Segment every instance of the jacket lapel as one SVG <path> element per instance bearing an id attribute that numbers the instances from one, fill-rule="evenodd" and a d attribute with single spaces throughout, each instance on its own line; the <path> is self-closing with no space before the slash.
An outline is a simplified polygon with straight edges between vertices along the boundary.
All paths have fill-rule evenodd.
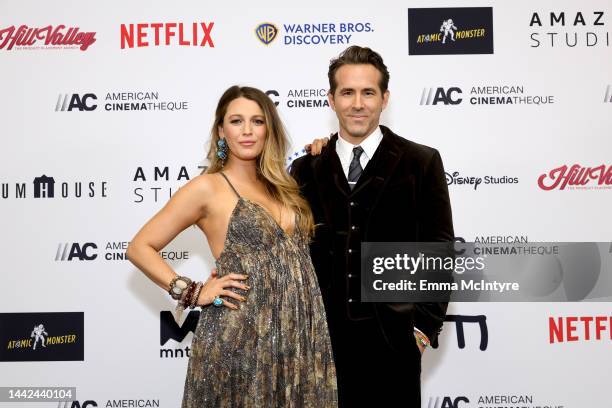
<path id="1" fill-rule="evenodd" d="M 400 160 L 402 152 L 393 140 L 395 136 L 388 128 L 381 126 L 383 137 L 374 155 L 368 163 L 351 194 L 354 195 L 358 194 L 367 187 L 367 191 L 368 195 L 378 197 L 388 182 Z M 372 196 L 373 202 L 377 201 Z"/>
<path id="2" fill-rule="evenodd" d="M 315 179 L 319 186 L 319 191 L 327 190 L 333 186 L 342 194 L 347 197 L 350 193 L 350 189 L 342 168 L 339 158 L 336 152 L 336 144 L 338 135 L 334 134 L 330 140 L 328 145 L 317 159 L 313 161 L 315 173 Z"/>

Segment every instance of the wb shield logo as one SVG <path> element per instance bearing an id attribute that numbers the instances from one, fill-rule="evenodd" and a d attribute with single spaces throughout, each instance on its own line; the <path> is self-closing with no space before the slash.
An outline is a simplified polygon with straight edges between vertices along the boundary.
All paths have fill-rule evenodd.
<path id="1" fill-rule="evenodd" d="M 269 45 L 277 36 L 278 32 L 278 28 L 274 24 L 270 23 L 263 23 L 256 27 L 255 32 L 257 37 L 260 41 L 266 45 Z"/>

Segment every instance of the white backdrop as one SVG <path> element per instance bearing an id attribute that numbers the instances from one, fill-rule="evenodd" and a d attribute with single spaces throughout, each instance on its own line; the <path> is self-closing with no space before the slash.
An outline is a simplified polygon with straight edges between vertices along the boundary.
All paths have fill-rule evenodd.
<path id="1" fill-rule="evenodd" d="M 480 186 L 449 184 L 456 235 L 467 240 L 516 235 L 534 241 L 605 241 L 610 239 L 611 184 L 592 181 L 584 188 L 540 189 L 537 177 L 561 166 L 611 166 L 612 103 L 604 101 L 612 83 L 611 4 L 606 0 L 570 1 L 460 2 L 424 1 L 373 3 L 360 1 L 312 2 L 291 7 L 285 2 L 121 2 L 87 3 L 72 1 L 42 2 L 1 0 L 0 30 L 23 25 L 35 28 L 64 25 L 95 34 L 95 41 L 86 49 L 45 45 L 44 37 L 31 45 L 9 47 L 0 35 L 0 113 L 2 121 L 0 220 L 3 265 L 0 313 L 84 312 L 84 361 L 0 362 L 0 386 L 77 386 L 78 406 L 180 406 L 188 358 L 166 356 L 189 345 L 192 335 L 160 345 L 160 312 L 174 308 L 171 299 L 121 256 L 128 241 L 180 186 L 201 172 L 216 101 L 228 86 L 241 83 L 272 92 L 293 141 L 292 156 L 307 142 L 336 130 L 335 116 L 319 96 L 294 96 L 327 90 L 327 63 L 349 44 L 286 45 L 287 25 L 368 23 L 372 31 L 350 33 L 349 43 L 372 47 L 383 56 L 391 74 L 391 100 L 381 122 L 408 139 L 438 148 L 450 176 L 483 178 Z M 423 407 L 444 408 L 508 406 L 592 407 L 609 405 L 612 311 L 609 303 L 561 303 L 451 304 L 450 315 L 485 316 L 489 340 L 482 351 L 479 325 L 465 323 L 465 348 L 459 348 L 455 323 L 445 323 L 438 349 L 425 352 L 423 367 Z M 493 7 L 494 54 L 409 56 L 408 52 L 408 7 Z M 205 280 L 214 263 L 200 230 L 185 230 L 164 251 L 177 273 Z M 606 330 L 599 340 L 578 325 L 576 341 L 549 342 L 549 317 L 607 316 Z M 523 96 L 552 97 L 553 104 L 480 105 L 470 103 L 472 87 L 523 86 Z M 456 105 L 420 104 L 424 89 L 460 87 L 462 102 Z M 107 108 L 107 104 L 132 102 L 128 93 L 155 93 L 153 110 L 119 111 Z M 148 46 L 121 49 L 121 25 L 149 24 L 142 32 Z M 193 23 L 198 23 L 198 43 L 204 38 L 203 22 L 215 47 L 179 45 L 178 24 L 183 23 L 185 41 L 192 41 Z M 43 175 L 54 177 L 55 193 L 53 198 L 35 198 L 34 179 Z M 280 29 L 276 39 L 267 45 L 257 39 L 254 28 L 268 21 Z M 161 46 L 155 46 L 153 23 L 177 23 L 169 45 L 164 45 L 166 24 L 161 30 Z M 72 249 L 75 243 L 95 259 L 62 256 L 65 247 Z M 565 24 L 550 25 L 550 13 L 565 13 Z M 89 110 L 68 109 L 75 93 Z M 486 184 L 485 176 L 516 180 L 510 183 Z M 598 36 L 596 45 L 587 45 L 587 31 Z M 528 25 L 536 11 L 543 27 Z M 541 32 L 539 48 L 529 37 L 534 32 Z M 566 32 L 572 44 L 575 32 L 579 43 L 574 47 L 565 45 Z M 29 338 L 30 332 L 10 333 L 10 338 Z M 312 107 L 293 107 L 297 101 L 311 100 Z M 574 25 L 576 13 L 581 11 L 585 24 Z M 82 183 L 83 197 L 75 197 L 75 184 Z M 16 186 L 24 183 L 25 195 L 20 197 Z M 123 101 L 107 100 L 124 92 Z M 29 405 L 0 402 L 0 407 Z M 155 168 L 168 175 L 155 178 Z M 46 348 L 51 353 L 62 345 Z"/>

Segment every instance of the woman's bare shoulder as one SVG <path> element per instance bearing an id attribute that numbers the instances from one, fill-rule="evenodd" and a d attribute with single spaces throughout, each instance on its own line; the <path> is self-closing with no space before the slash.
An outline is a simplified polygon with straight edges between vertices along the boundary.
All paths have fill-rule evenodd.
<path id="1" fill-rule="evenodd" d="M 193 178 L 180 189 L 186 189 L 188 193 L 198 196 L 200 200 L 206 200 L 216 195 L 221 189 L 221 177 L 217 174 L 212 174 L 204 173 L 206 174 L 201 174 Z"/>

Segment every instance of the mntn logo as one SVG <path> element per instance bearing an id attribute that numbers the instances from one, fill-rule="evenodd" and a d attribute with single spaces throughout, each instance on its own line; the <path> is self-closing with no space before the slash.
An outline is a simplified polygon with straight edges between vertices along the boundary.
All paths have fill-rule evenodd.
<path id="1" fill-rule="evenodd" d="M 452 87 L 447 90 L 441 87 L 436 88 L 425 88 L 423 89 L 420 101 L 420 105 L 436 105 L 440 103 L 447 105 L 457 105 L 461 103 L 462 99 L 458 95 L 462 95 L 462 90 L 457 87 Z M 457 96 L 453 96 L 456 94 Z"/>
<path id="2" fill-rule="evenodd" d="M 460 404 L 461 402 L 466 403 L 470 402 L 468 398 L 464 396 L 460 396 L 453 399 L 451 396 L 447 396 L 440 398 L 442 397 L 430 397 L 429 399 L 428 408 L 461 408 L 465 406 Z"/>
<path id="3" fill-rule="evenodd" d="M 272 23 L 262 23 L 256 27 L 255 32 L 257 37 L 263 44 L 268 45 L 273 42 L 276 38 L 279 31 L 277 27 Z"/>
<path id="4" fill-rule="evenodd" d="M 97 108 L 97 104 L 91 103 L 90 105 L 88 102 L 89 99 L 97 100 L 97 96 L 92 93 L 86 93 L 82 97 L 78 94 L 59 94 L 58 97 L 55 109 L 55 111 L 71 111 L 75 110 L 84 111 L 92 111 Z"/>

